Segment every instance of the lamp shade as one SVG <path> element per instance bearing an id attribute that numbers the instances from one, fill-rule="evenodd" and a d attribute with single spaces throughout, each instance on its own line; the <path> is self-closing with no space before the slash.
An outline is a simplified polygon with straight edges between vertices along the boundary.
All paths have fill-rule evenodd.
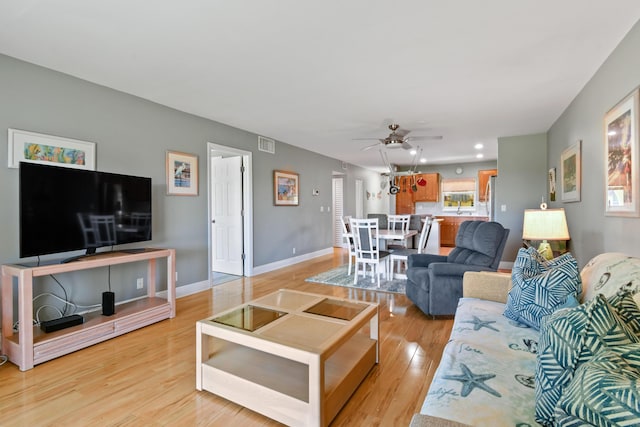
<path id="1" fill-rule="evenodd" d="M 564 209 L 528 209 L 524 211 L 523 232 L 522 239 L 527 240 L 569 240 L 570 238 Z"/>

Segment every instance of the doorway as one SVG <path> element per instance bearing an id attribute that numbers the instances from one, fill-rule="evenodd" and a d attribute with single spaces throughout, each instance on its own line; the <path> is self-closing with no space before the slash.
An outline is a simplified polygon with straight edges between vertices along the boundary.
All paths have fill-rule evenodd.
<path id="1" fill-rule="evenodd" d="M 252 195 L 252 152 L 208 142 L 207 146 L 208 180 L 208 211 L 209 281 L 214 285 L 213 276 L 220 273 L 251 277 L 253 264 Z"/>

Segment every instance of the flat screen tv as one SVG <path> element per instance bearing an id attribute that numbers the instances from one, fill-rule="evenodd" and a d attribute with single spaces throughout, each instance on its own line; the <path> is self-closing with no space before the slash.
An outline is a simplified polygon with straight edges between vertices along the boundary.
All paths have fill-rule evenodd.
<path id="1" fill-rule="evenodd" d="M 85 249 L 87 254 L 95 253 L 96 248 L 151 240 L 151 178 L 142 177 L 23 162 L 20 165 L 19 192 L 19 214 L 20 258 Z"/>

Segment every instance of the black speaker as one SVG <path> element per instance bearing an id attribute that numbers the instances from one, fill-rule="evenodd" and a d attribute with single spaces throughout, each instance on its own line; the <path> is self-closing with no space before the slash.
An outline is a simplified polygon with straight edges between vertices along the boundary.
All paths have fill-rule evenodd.
<path id="1" fill-rule="evenodd" d="M 107 292 L 103 292 L 102 297 L 102 314 L 105 316 L 112 316 L 115 312 L 115 293 L 108 291 Z"/>

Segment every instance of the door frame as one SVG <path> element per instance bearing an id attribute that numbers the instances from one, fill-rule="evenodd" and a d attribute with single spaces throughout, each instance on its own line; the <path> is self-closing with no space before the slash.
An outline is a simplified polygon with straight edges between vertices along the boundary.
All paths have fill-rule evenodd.
<path id="1" fill-rule="evenodd" d="M 244 255 L 243 266 L 243 276 L 251 277 L 253 274 L 253 206 L 252 173 L 252 152 L 231 147 L 211 142 L 207 142 L 207 207 L 208 253 L 208 274 L 209 282 L 213 285 L 212 244 L 212 231 L 211 220 L 212 214 L 211 207 L 212 197 L 211 193 L 213 190 L 211 185 L 212 177 L 211 158 L 220 156 L 225 157 L 242 156 L 243 160 L 244 172 L 242 173 L 243 181 L 242 189 L 243 211 L 243 251 Z"/>

